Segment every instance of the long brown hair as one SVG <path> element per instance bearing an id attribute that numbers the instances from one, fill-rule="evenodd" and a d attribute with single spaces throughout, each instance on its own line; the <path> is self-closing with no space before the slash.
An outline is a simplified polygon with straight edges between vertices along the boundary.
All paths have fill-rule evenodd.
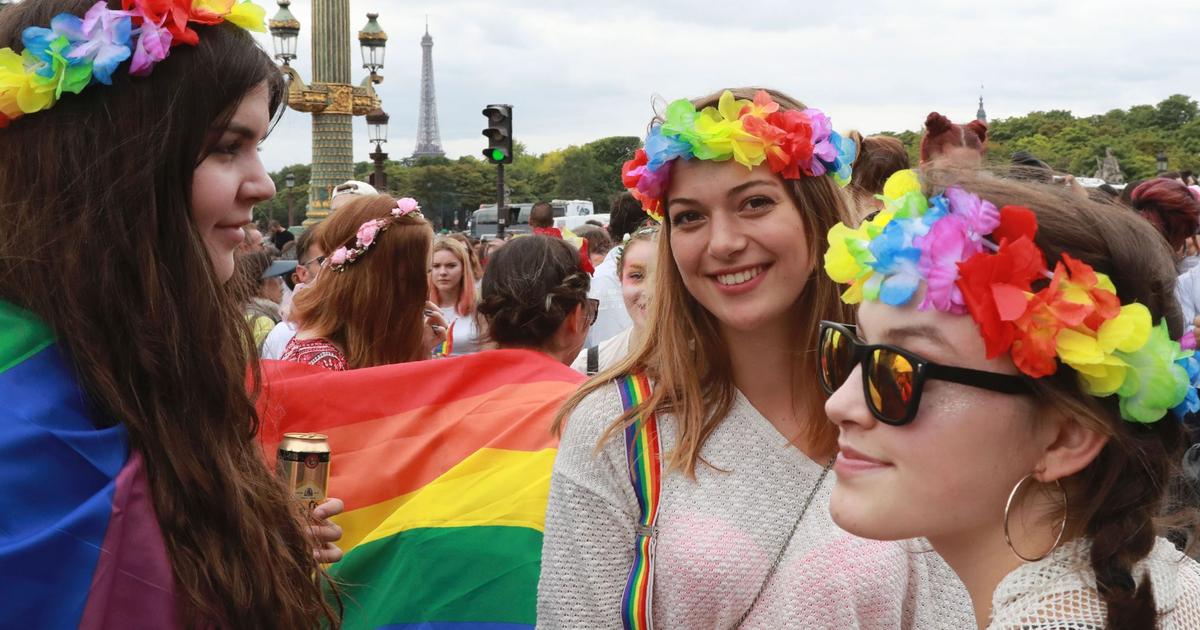
<path id="1" fill-rule="evenodd" d="M 656 382 L 651 396 L 641 405 L 617 418 L 600 440 L 602 444 L 645 411 L 671 412 L 678 426 L 679 442 L 668 458 L 669 467 L 693 475 L 703 444 L 729 413 L 736 396 L 728 352 L 720 334 L 717 320 L 687 291 L 671 252 L 671 221 L 664 220 L 658 242 L 657 266 L 647 328 L 654 333 L 644 335 L 641 344 L 624 360 L 594 377 L 566 402 L 555 420 L 554 429 L 559 432 L 566 417 L 589 393 L 607 386 L 614 378 L 645 368 Z M 850 220 L 846 198 L 829 177 L 806 177 L 784 183 L 801 214 L 807 241 L 808 257 L 814 264 L 799 300 L 805 307 L 793 347 L 797 349 L 794 396 L 807 423 L 803 428 L 803 441 L 819 452 L 833 452 L 838 430 L 825 420 L 823 406 L 825 396 L 818 383 L 813 355 L 820 319 L 844 320 L 851 311 L 839 301 L 839 288 L 823 273 L 819 273 L 819 261 L 826 248 L 826 233 L 836 223 Z M 765 90 L 785 109 L 805 110 L 805 105 L 777 91 Z M 721 91 L 693 101 L 697 109 L 717 104 Z M 731 90 L 737 98 L 752 99 L 758 88 L 743 88 Z"/>
<path id="2" fill-rule="evenodd" d="M 1137 584 L 1131 575 L 1134 564 L 1148 555 L 1160 530 L 1154 524 L 1169 525 L 1169 519 L 1156 519 L 1171 507 L 1168 489 L 1177 477 L 1187 443 L 1182 424 L 1170 414 L 1152 425 L 1123 421 L 1116 396 L 1098 400 L 1081 389 L 1076 372 L 1064 363 L 1053 376 L 1033 381 L 1039 400 L 1109 439 L 1097 458 L 1077 474 L 1061 481 L 1069 497 L 1068 530 L 1092 539 L 1091 562 L 1096 575 L 1098 589 L 1107 606 L 1109 628 L 1154 628 L 1157 612 L 1150 579 Z M 1110 277 L 1123 304 L 1138 302 L 1149 308 L 1154 322 L 1165 321 L 1173 339 L 1183 334 L 1182 316 L 1173 292 L 1175 273 L 1171 253 L 1165 241 L 1150 224 L 1122 208 L 1076 197 L 1065 188 L 948 171 L 926 172 L 926 184 L 938 191 L 950 183 L 961 186 L 998 206 L 1011 205 L 1030 207 L 1038 217 L 1037 243 L 1052 266 L 1066 252 Z"/>
<path id="3" fill-rule="evenodd" d="M 433 233 L 429 223 L 418 213 L 392 219 L 391 210 L 396 208 L 396 200 L 388 195 L 357 195 L 325 221 L 317 235 L 326 254 L 326 266 L 312 285 L 294 297 L 291 317 L 298 322 L 301 330 L 329 340 L 343 348 L 351 369 L 399 363 L 429 358 L 423 340 L 424 307 L 428 294 L 428 269 Z M 359 226 L 373 218 L 391 221 L 389 228 L 378 233 L 374 243 L 366 253 L 340 271 L 329 269 L 330 257 L 339 247 L 353 248 Z"/>
<path id="4" fill-rule="evenodd" d="M 0 297 L 36 314 L 51 327 L 101 422 L 126 426 L 131 448 L 143 454 L 154 504 L 172 566 L 184 625 L 296 628 L 339 621 L 320 590 L 324 575 L 313 556 L 313 543 L 295 517 L 286 491 L 265 466 L 257 439 L 258 419 L 245 377 L 258 371 L 247 359 L 252 340 L 238 306 L 221 284 L 190 214 L 192 176 L 248 91 L 266 82 L 273 112 L 280 106 L 284 89 L 277 69 L 246 32 L 232 25 L 195 26 L 200 44 L 179 46 L 147 77 L 131 77 L 124 66 L 114 74 L 112 86 L 94 85 L 77 95 L 65 94 L 52 110 L 24 116 L 0 132 L 0 230 Z M 48 25 L 61 11 L 82 16 L 93 0 L 43 0 L 18 4 L 0 13 L 0 46 L 19 48 L 23 28 Z"/>

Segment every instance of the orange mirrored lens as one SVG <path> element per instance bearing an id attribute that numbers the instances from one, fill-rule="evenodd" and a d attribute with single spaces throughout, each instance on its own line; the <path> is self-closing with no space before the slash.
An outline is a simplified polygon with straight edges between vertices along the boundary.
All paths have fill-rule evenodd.
<path id="1" fill-rule="evenodd" d="M 826 328 L 822 336 L 820 346 L 820 353 L 821 375 L 827 387 L 832 390 L 836 390 L 844 383 L 852 369 L 853 353 L 853 348 L 849 341 L 843 333 L 833 328 Z"/>
<path id="2" fill-rule="evenodd" d="M 915 368 L 907 358 L 885 349 L 875 349 L 872 354 L 871 369 L 868 375 L 868 389 L 872 404 L 879 413 L 887 418 L 899 420 L 905 417 L 909 403 L 912 399 Z"/>

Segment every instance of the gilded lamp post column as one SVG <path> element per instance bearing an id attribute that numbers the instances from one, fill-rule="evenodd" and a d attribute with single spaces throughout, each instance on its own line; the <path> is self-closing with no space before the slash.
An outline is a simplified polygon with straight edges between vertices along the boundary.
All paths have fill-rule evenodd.
<path id="1" fill-rule="evenodd" d="M 289 10 L 290 0 L 279 0 L 280 11 L 270 22 L 278 59 L 282 61 L 281 69 L 289 79 L 288 104 L 292 109 L 313 114 L 312 139 L 312 168 L 309 186 L 309 204 L 304 225 L 309 227 L 328 217 L 330 197 L 333 187 L 351 178 L 353 174 L 353 115 L 364 115 L 382 107 L 373 85 L 383 80 L 378 72 L 383 66 L 383 50 L 387 37 L 375 20 L 377 15 L 369 14 L 368 26 L 359 35 L 364 65 L 371 73 L 358 87 L 350 84 L 350 37 L 348 0 L 313 0 L 313 82 L 307 86 L 289 61 L 295 58 L 295 40 L 299 31 L 299 23 Z"/>

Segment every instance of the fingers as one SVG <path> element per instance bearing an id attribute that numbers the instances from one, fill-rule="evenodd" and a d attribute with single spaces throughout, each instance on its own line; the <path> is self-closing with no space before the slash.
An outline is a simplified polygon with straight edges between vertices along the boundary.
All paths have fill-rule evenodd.
<path id="1" fill-rule="evenodd" d="M 315 507 L 312 511 L 312 516 L 314 520 L 323 521 L 344 512 L 344 503 L 341 499 L 335 498 L 328 498 L 326 501 Z"/>
<path id="2" fill-rule="evenodd" d="M 311 537 L 319 544 L 324 544 L 335 543 L 341 539 L 343 532 L 341 527 L 332 523 L 309 526 L 309 532 Z"/>
<path id="3" fill-rule="evenodd" d="M 340 561 L 344 555 L 341 549 L 335 545 L 326 543 L 326 545 L 313 551 L 314 557 L 319 563 L 326 564 L 334 563 Z"/>

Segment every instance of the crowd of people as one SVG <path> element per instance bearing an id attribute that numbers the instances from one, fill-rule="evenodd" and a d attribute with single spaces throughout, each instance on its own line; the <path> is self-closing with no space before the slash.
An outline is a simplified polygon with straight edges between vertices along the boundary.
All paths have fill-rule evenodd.
<path id="1" fill-rule="evenodd" d="M 0 567 L 0 627 L 333 627 L 759 628 L 1199 628 L 1200 367 L 1195 328 L 1200 322 L 1200 190 L 1190 172 L 1168 173 L 1123 187 L 1087 188 L 1030 154 L 989 156 L 986 123 L 928 115 L 916 165 L 896 138 L 836 132 L 827 114 L 773 89 L 732 89 L 672 102 L 652 117 L 644 146 L 628 159 L 608 223 L 563 234 L 545 202 L 530 211 L 532 234 L 476 241 L 463 234 L 436 234 L 416 200 L 352 181 L 332 189 L 330 218 L 297 235 L 278 223 L 251 225 L 252 209 L 275 193 L 257 152 L 286 96 L 281 74 L 246 31 L 262 27 L 263 12 L 249 3 L 41 0 L 0 12 L 0 154 L 37 156 L 0 163 Z M 284 432 L 327 430 L 332 453 L 331 499 L 301 510 L 271 471 L 274 444 Z"/>

